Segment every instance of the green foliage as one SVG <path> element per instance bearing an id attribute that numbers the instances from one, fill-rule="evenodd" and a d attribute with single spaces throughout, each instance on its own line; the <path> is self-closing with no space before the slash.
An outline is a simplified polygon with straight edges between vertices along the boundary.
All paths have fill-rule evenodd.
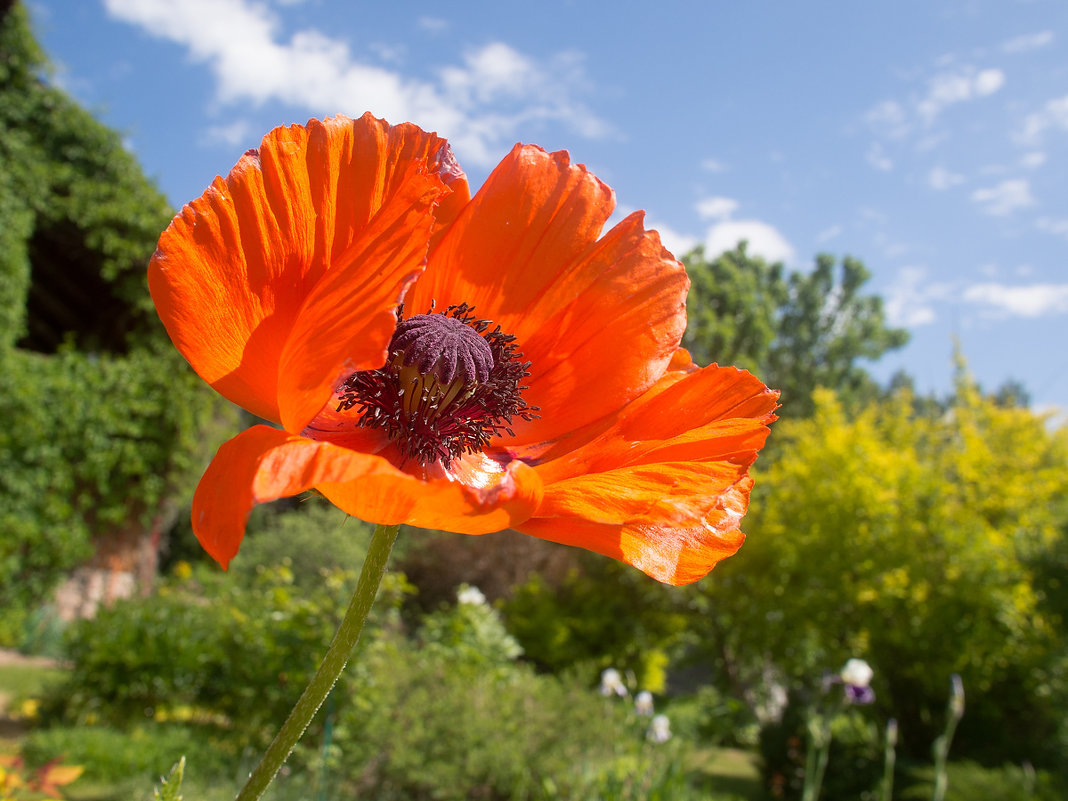
<path id="1" fill-rule="evenodd" d="M 248 584 L 254 581 L 264 566 L 283 565 L 289 570 L 295 587 L 312 590 L 322 582 L 323 571 L 358 572 L 362 566 L 373 526 L 348 515 L 320 496 L 310 495 L 298 503 L 295 508 L 286 509 L 275 506 L 261 506 L 254 509 L 249 522 L 247 535 L 238 554 L 232 562 L 227 573 L 229 580 Z"/>
<path id="2" fill-rule="evenodd" d="M 90 621 L 82 621 L 70 629 L 68 650 L 73 667 L 67 682 L 52 693 L 42 709 L 47 716 L 73 722 L 97 721 L 120 725 L 152 715 L 161 720 L 189 718 L 210 721 L 239 731 L 258 745 L 268 739 L 306 685 L 326 649 L 354 583 L 353 574 L 325 571 L 316 590 L 295 587 L 288 568 L 263 568 L 251 586 L 223 581 L 206 571 L 167 584 L 152 598 L 117 603 Z M 395 607 L 402 590 L 395 578 L 388 583 L 372 617 L 379 621 Z"/>
<path id="3" fill-rule="evenodd" d="M 1065 797 L 1066 787 L 1047 771 L 1035 771 L 1029 764 L 1021 765 L 1006 764 L 999 767 L 986 767 L 974 762 L 963 761 L 949 764 L 946 801 L 974 801 L 979 798 L 985 801 L 1059 801 Z M 923 765 L 908 772 L 900 794 L 901 801 L 926 801 L 931 798 L 934 780 L 933 769 Z"/>
<path id="4" fill-rule="evenodd" d="M 55 727 L 32 731 L 24 740 L 27 759 L 37 764 L 58 753 L 64 754 L 67 762 L 85 767 L 84 780 L 96 782 L 122 782 L 135 779 L 143 788 L 169 771 L 178 755 L 185 754 L 199 772 L 229 772 L 228 755 L 218 749 L 216 742 L 204 732 L 187 725 L 142 724 L 121 729 L 104 726 Z"/>
<path id="5" fill-rule="evenodd" d="M 652 581 L 633 569 L 602 557 L 581 555 L 581 572 L 572 572 L 557 586 L 536 575 L 515 590 L 502 608 L 506 623 L 523 648 L 525 656 L 541 667 L 553 671 L 591 664 L 597 668 L 613 667 L 635 674 L 639 688 L 658 692 L 663 690 L 665 653 L 686 626 L 687 618 L 676 609 L 681 591 Z"/>
<path id="6" fill-rule="evenodd" d="M 0 610 L 0 633 L 8 643 L 17 638 L 24 611 L 45 596 L 60 574 L 90 555 L 89 537 L 132 525 L 147 527 L 164 512 L 177 483 L 189 487 L 203 459 L 198 442 L 211 428 L 212 403 L 207 403 L 199 380 L 168 351 L 143 348 L 122 356 L 101 353 L 92 359 L 68 347 L 49 357 L 23 350 L 0 352 L 0 369 L 8 382 L 0 400 L 0 482 Z"/>
<path id="7" fill-rule="evenodd" d="M 681 737 L 700 743 L 703 747 L 714 746 L 738 746 L 749 747 L 756 744 L 759 730 L 756 718 L 742 699 L 729 695 L 710 685 L 703 685 L 691 694 L 670 698 L 666 711 L 671 721 L 672 732 Z"/>
<path id="8" fill-rule="evenodd" d="M 751 370 L 770 386 L 782 390 L 783 416 L 806 416 L 813 411 L 812 394 L 817 387 L 833 388 L 842 395 L 862 399 L 874 390 L 873 383 L 857 360 L 877 358 L 907 342 L 907 331 L 887 327 L 881 297 L 862 294 L 871 274 L 860 261 L 846 256 L 837 268 L 831 255 L 818 255 L 813 271 L 785 274 L 782 264 L 769 265 L 761 258 L 748 255 L 744 244 L 709 261 L 700 247 L 683 258 L 692 282 L 687 302 L 688 326 L 683 342 L 698 363 L 732 364 Z"/>
<path id="9" fill-rule="evenodd" d="M 583 680 L 534 674 L 528 665 L 504 661 L 492 667 L 465 646 L 454 649 L 420 647 L 421 636 L 412 640 L 395 631 L 383 633 L 363 654 L 357 664 L 357 680 L 349 703 L 341 707 L 335 738 L 338 765 L 350 765 L 351 780 L 366 796 L 378 799 L 437 799 L 444 801 L 477 798 L 539 799 L 596 797 L 596 788 L 611 786 L 625 776 L 641 776 L 651 787 L 665 783 L 678 752 L 676 743 L 660 746 L 645 740 L 645 721 L 636 717 L 628 700 L 600 698 Z M 632 798 L 636 796 L 622 792 L 604 797 Z"/>
<path id="10" fill-rule="evenodd" d="M 472 588 L 463 587 L 460 593 L 460 601 L 454 608 L 446 608 L 430 614 L 423 619 L 420 635 L 420 640 L 425 648 L 454 654 L 472 663 L 484 662 L 488 665 L 501 664 L 514 660 L 522 654 L 522 648 L 506 629 L 499 615 L 482 600 L 464 601 L 465 592 L 470 592 Z"/>
<path id="11" fill-rule="evenodd" d="M 812 419 L 783 421 L 777 431 L 784 455 L 759 476 L 747 528 L 750 536 L 740 557 L 721 565 L 714 580 L 696 586 L 695 610 L 716 621 L 712 643 L 697 642 L 704 659 L 717 659 L 739 694 L 764 683 L 771 663 L 789 684 L 806 684 L 827 665 L 839 664 L 851 656 L 864 656 L 876 670 L 875 687 L 881 709 L 901 722 L 903 748 L 924 755 L 941 728 L 947 676 L 959 672 L 969 690 L 968 710 L 955 739 L 954 752 L 1048 763 L 1058 760 L 1060 713 L 1066 703 L 1064 630 L 1061 618 L 1045 605 L 1030 565 L 1045 562 L 1064 539 L 1068 486 L 1068 432 L 1049 433 L 1041 417 L 982 397 L 962 376 L 950 414 L 930 418 L 915 415 L 908 395 L 877 403 L 850 419 L 831 393 L 818 393 Z"/>
<path id="12" fill-rule="evenodd" d="M 380 799 L 555 798 L 589 797 L 599 787 L 607 797 L 636 798 L 634 787 L 674 787 L 681 744 L 656 745 L 645 740 L 646 720 L 635 716 L 630 700 L 601 698 L 585 678 L 541 676 L 517 659 L 518 647 L 493 609 L 467 592 L 464 602 L 430 613 L 415 632 L 405 632 L 397 612 L 405 582 L 388 575 L 385 596 L 380 597 L 356 658 L 290 761 L 293 779 L 279 781 L 278 798 L 308 797 L 310 779 L 322 775 L 331 797 L 367 796 Z M 85 731 L 85 743 L 102 742 L 112 757 L 82 750 L 74 753 L 95 766 L 93 776 L 121 778 L 140 772 L 147 759 L 161 772 L 182 752 L 200 776 L 238 762 L 246 745 L 261 748 L 298 695 L 326 647 L 352 582 L 325 570 L 317 586 L 298 587 L 286 567 L 261 568 L 253 581 L 184 568 L 152 598 L 118 604 L 70 630 L 70 678 L 42 705 L 43 715 L 68 725 L 44 731 L 42 747 L 64 747 L 64 732 Z M 137 763 L 127 751 L 136 747 L 101 725 L 147 727 L 146 716 L 174 727 L 180 722 L 217 753 L 213 761 L 176 738 L 169 750 L 148 748 Z M 70 729 L 69 724 L 93 721 L 96 728 Z M 635 786 L 624 777 L 642 777 Z"/>
<path id="13" fill-rule="evenodd" d="M 188 493 L 206 451 L 217 441 L 207 424 L 222 408 L 173 349 L 155 316 L 144 280 L 145 265 L 172 213 L 161 193 L 147 181 L 116 133 L 101 125 L 63 93 L 40 78 L 47 65 L 31 34 L 23 5 L 16 4 L 0 17 L 0 371 L 5 381 L 0 410 L 0 643 L 17 642 L 29 608 L 45 597 L 61 574 L 90 554 L 90 538 L 167 517 L 168 497 Z"/>

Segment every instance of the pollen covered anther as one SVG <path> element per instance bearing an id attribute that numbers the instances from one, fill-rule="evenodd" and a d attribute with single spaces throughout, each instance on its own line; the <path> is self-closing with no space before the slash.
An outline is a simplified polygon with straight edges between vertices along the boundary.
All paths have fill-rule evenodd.
<path id="1" fill-rule="evenodd" d="M 521 362 L 513 337 L 474 316 L 472 307 L 463 304 L 449 307 L 444 314 L 431 312 L 399 320 L 389 346 L 387 363 L 380 369 L 353 373 L 338 390 L 338 411 L 358 410 L 357 426 L 380 428 L 397 444 L 404 461 L 414 460 L 423 465 L 439 462 L 446 468 L 463 453 L 482 451 L 494 437 L 511 433 L 512 419 L 534 420 L 536 408 L 523 403 L 521 381 L 529 375 L 530 364 Z"/>

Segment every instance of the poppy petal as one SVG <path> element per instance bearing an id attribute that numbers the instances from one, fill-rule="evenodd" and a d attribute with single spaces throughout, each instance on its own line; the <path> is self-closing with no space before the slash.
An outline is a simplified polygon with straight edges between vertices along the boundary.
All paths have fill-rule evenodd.
<path id="1" fill-rule="evenodd" d="M 252 427 L 222 445 L 203 476 L 194 495 L 192 512 L 193 530 L 206 551 L 225 568 L 237 552 L 244 534 L 247 517 L 254 505 L 316 489 L 349 514 L 374 523 L 406 523 L 429 528 L 442 528 L 465 533 L 485 533 L 506 528 L 528 518 L 540 499 L 541 483 L 534 471 L 519 461 L 504 469 L 491 470 L 477 464 L 471 466 L 472 477 L 477 473 L 480 481 L 471 487 L 448 477 L 425 481 L 399 470 L 382 457 L 294 435 L 278 429 L 261 425 Z"/>
<path id="2" fill-rule="evenodd" d="M 524 533 L 547 540 L 580 547 L 611 557 L 636 567 L 654 579 L 675 586 L 692 583 L 707 575 L 718 562 L 736 553 L 746 539 L 737 526 L 747 508 L 752 481 L 747 478 L 720 496 L 716 505 L 701 519 L 688 525 L 657 523 L 609 524 L 585 520 L 531 519 L 517 528 Z"/>
<path id="3" fill-rule="evenodd" d="M 638 465 L 666 461 L 729 459 L 737 456 L 750 465 L 766 438 L 778 404 L 778 395 L 747 371 L 714 365 L 699 369 L 691 363 L 679 362 L 678 369 L 669 371 L 647 392 L 620 412 L 559 440 L 546 449 L 518 449 L 518 456 L 538 465 L 539 473 L 546 484 L 629 465 Z"/>
<path id="4" fill-rule="evenodd" d="M 696 580 L 742 543 L 738 527 L 746 508 L 751 484 L 747 471 L 765 440 L 779 397 L 746 371 L 713 366 L 702 369 L 689 368 L 668 373 L 654 388 L 622 411 L 600 431 L 577 432 L 534 460 L 545 487 L 544 498 L 533 519 L 517 527 L 519 531 L 613 555 L 670 584 Z"/>
<path id="5" fill-rule="evenodd" d="M 332 266 L 307 294 L 280 355 L 278 398 L 282 425 L 288 431 L 301 431 L 330 400 L 339 381 L 353 372 L 381 367 L 387 358 L 387 347 L 396 325 L 395 311 L 407 287 L 421 273 L 435 220 L 431 212 L 443 186 L 434 176 L 415 174 L 389 199 L 351 247 Z"/>
<path id="6" fill-rule="evenodd" d="M 263 418 L 279 421 L 279 367 L 286 348 L 290 367 L 307 328 L 301 316 L 319 310 L 324 299 L 336 299 L 338 292 L 316 285 L 335 268 L 356 272 L 376 295 L 348 311 L 354 341 L 362 330 L 366 344 L 350 353 L 348 338 L 329 355 L 317 355 L 292 385 L 283 388 L 290 422 L 301 420 L 312 403 L 301 393 L 314 394 L 327 379 L 313 381 L 308 374 L 342 367 L 337 360 L 344 349 L 350 362 L 383 361 L 390 334 L 382 313 L 395 305 L 405 286 L 422 267 L 389 229 L 407 214 L 429 218 L 410 232 L 426 245 L 435 202 L 455 185 L 463 195 L 467 184 L 442 139 L 410 125 L 393 126 L 367 115 L 357 120 L 342 117 L 274 130 L 265 136 L 259 148 L 246 153 L 225 179 L 219 177 L 201 197 L 186 205 L 163 234 L 149 267 L 149 286 L 158 311 L 173 341 L 197 372 L 221 394 Z M 401 250 L 385 263 L 353 262 L 360 252 L 380 257 L 390 242 Z M 416 208 L 399 208 L 406 201 Z"/>
<path id="7" fill-rule="evenodd" d="M 598 241 L 603 227 L 614 207 L 614 193 L 581 165 L 572 165 L 566 152 L 548 153 L 534 146 L 517 146 L 496 168 L 429 257 L 428 266 L 409 294 L 412 309 L 421 312 L 435 300 L 439 305 L 464 302 L 517 338 L 518 347 L 532 364 L 525 401 L 542 409 L 540 419 L 531 423 L 516 421 L 516 437 L 509 444 L 549 439 L 613 411 L 646 389 L 663 373 L 685 329 L 685 299 L 688 283 L 684 268 L 663 248 L 656 233 L 645 230 L 641 214 L 632 215 Z"/>

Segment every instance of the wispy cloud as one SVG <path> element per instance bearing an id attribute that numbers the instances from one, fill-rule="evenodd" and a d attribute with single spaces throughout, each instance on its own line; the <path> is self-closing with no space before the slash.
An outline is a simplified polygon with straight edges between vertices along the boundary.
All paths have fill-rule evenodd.
<path id="1" fill-rule="evenodd" d="M 947 304 L 966 304 L 974 307 L 985 316 L 1001 318 L 1031 318 L 1068 313 L 1068 284 L 1041 283 L 1023 284 L 1010 284 L 994 281 L 981 282 L 965 286 L 948 282 L 930 281 L 926 269 L 914 266 L 900 270 L 885 296 L 888 322 L 896 326 L 917 327 L 933 323 L 938 319 L 937 306 Z M 984 272 L 998 272 L 991 264 Z"/>
<path id="2" fill-rule="evenodd" d="M 885 306 L 888 322 L 892 325 L 913 328 L 933 323 L 937 318 L 935 302 L 948 300 L 954 294 L 952 285 L 942 282 L 932 282 L 928 280 L 927 271 L 921 267 L 913 266 L 901 269 L 886 294 Z"/>
<path id="3" fill-rule="evenodd" d="M 934 75 L 929 81 L 926 95 L 917 103 L 916 110 L 925 123 L 929 124 L 948 106 L 977 98 L 988 96 L 999 90 L 1005 84 L 1005 74 L 999 69 L 991 69 L 976 70 L 972 67 L 964 67 L 959 69 Z"/>
<path id="4" fill-rule="evenodd" d="M 1050 30 L 1043 31 L 1014 37 L 1002 43 L 1001 50 L 1007 53 L 1022 53 L 1037 50 L 1049 46 L 1054 40 L 1054 33 Z"/>
<path id="5" fill-rule="evenodd" d="M 964 175 L 953 173 L 947 169 L 941 166 L 936 166 L 929 171 L 927 178 L 928 185 L 933 189 L 940 191 L 946 190 L 965 181 Z"/>
<path id="6" fill-rule="evenodd" d="M 703 219 L 725 219 L 730 217 L 738 208 L 738 201 L 731 198 L 720 196 L 713 196 L 700 200 L 697 204 L 696 209 L 699 216 Z"/>
<path id="7" fill-rule="evenodd" d="M 464 160 L 491 165 L 509 143 L 522 136 L 523 127 L 550 121 L 563 123 L 582 135 L 593 138 L 607 135 L 610 128 L 577 98 L 587 90 L 580 55 L 564 52 L 548 60 L 537 60 L 502 42 L 492 42 L 463 53 L 458 63 L 440 68 L 434 80 L 419 80 L 355 57 L 345 42 L 314 29 L 284 32 L 277 16 L 266 6 L 247 0 L 104 0 L 107 11 L 114 17 L 139 26 L 152 35 L 184 46 L 193 60 L 206 64 L 215 77 L 218 100 L 225 104 L 278 102 L 316 114 L 346 113 L 357 116 L 366 110 L 394 122 L 412 121 L 448 136 Z"/>
<path id="8" fill-rule="evenodd" d="M 1047 159 L 1046 153 L 1041 151 L 1033 151 L 1024 154 L 1020 159 L 1020 165 L 1028 169 L 1034 169 L 1043 165 Z"/>
<path id="9" fill-rule="evenodd" d="M 417 25 L 424 30 L 433 33 L 439 33 L 448 29 L 449 25 L 448 21 L 440 18 L 427 16 L 420 16 L 417 21 Z"/>
<path id="10" fill-rule="evenodd" d="M 816 237 L 816 242 L 819 244 L 823 244 L 840 236 L 843 232 L 843 228 L 841 225 L 835 224 L 819 232 Z"/>
<path id="11" fill-rule="evenodd" d="M 1033 205 L 1035 201 L 1031 194 L 1029 182 L 1025 179 L 1010 179 L 1001 182 L 995 186 L 977 189 L 970 196 L 972 201 L 979 205 L 984 213 L 995 216 L 1007 216 L 1019 209 Z"/>
<path id="12" fill-rule="evenodd" d="M 1040 143 L 1048 131 L 1068 131 L 1068 95 L 1048 100 L 1042 109 L 1027 116 L 1015 137 L 1019 143 L 1032 147 Z"/>
<path id="13" fill-rule="evenodd" d="M 1068 284 L 1034 284 L 1022 286 L 1015 286 L 998 283 L 981 283 L 967 288 L 963 294 L 963 301 L 984 306 L 990 311 L 1000 316 L 1012 316 L 1032 318 L 1049 315 L 1068 313 Z"/>
<path id="14" fill-rule="evenodd" d="M 240 119 L 226 124 L 211 126 L 204 132 L 203 140 L 209 144 L 221 143 L 234 147 L 240 146 L 253 147 L 258 144 L 258 137 L 253 134 L 251 126 L 247 120 Z"/>
<path id="15" fill-rule="evenodd" d="M 910 133 L 912 128 L 908 112 L 902 104 L 893 100 L 885 100 L 877 104 L 865 113 L 865 120 L 875 134 L 883 138 L 900 139 Z"/>
<path id="16" fill-rule="evenodd" d="M 1040 230 L 1068 239 L 1068 218 L 1059 218 L 1041 217 L 1036 222 L 1036 227 Z"/>
<path id="17" fill-rule="evenodd" d="M 886 153 L 881 143 L 877 142 L 873 142 L 866 153 L 865 158 L 870 165 L 879 171 L 888 172 L 892 170 L 894 165 L 893 161 Z"/>
<path id="18" fill-rule="evenodd" d="M 701 163 L 701 168 L 707 172 L 716 173 L 724 172 L 727 168 L 726 164 L 718 159 L 710 158 L 706 158 Z"/>

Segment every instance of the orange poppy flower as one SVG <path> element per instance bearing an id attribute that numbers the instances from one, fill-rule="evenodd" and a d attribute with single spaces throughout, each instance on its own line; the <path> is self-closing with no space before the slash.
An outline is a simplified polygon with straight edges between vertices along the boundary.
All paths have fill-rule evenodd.
<path id="1" fill-rule="evenodd" d="M 223 396 L 276 426 L 256 425 L 222 445 L 197 488 L 193 504 L 193 529 L 206 550 L 225 567 L 238 550 L 252 506 L 314 488 L 343 510 L 366 521 L 481 534 L 508 528 L 610 555 L 672 585 L 695 581 L 742 544 L 738 528 L 752 485 L 747 473 L 773 421 L 778 396 L 745 371 L 714 366 L 698 369 L 678 346 L 684 330 L 688 276 L 636 212 L 601 236 L 614 205 L 613 191 L 563 153 L 516 145 L 473 198 L 445 140 L 409 124 L 393 126 L 367 115 L 357 120 L 341 117 L 275 129 L 199 198 L 186 205 L 162 235 L 148 272 L 152 298 L 175 345 L 204 380 Z"/>

